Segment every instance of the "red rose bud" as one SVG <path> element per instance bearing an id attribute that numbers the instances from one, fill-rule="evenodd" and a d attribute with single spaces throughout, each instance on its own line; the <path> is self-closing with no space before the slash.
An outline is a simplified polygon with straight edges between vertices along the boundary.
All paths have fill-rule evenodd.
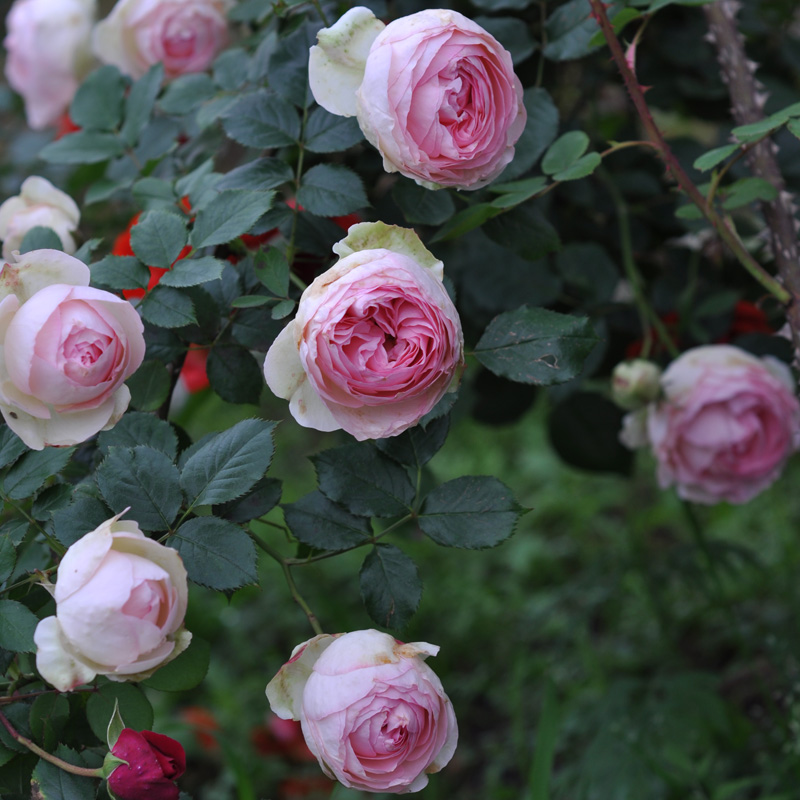
<path id="1" fill-rule="evenodd" d="M 111 750 L 112 755 L 127 762 L 114 770 L 108 778 L 108 787 L 118 800 L 179 800 L 179 791 L 174 781 L 184 773 L 186 764 L 185 752 L 181 744 L 169 737 L 150 731 L 139 732 L 125 727 Z"/>

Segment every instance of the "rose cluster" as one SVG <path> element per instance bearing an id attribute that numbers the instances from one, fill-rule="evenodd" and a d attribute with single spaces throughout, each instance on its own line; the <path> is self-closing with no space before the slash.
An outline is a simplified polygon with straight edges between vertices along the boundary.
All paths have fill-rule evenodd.
<path id="1" fill-rule="evenodd" d="M 167 78 L 207 69 L 228 40 L 227 12 L 234 0 L 119 0 L 104 21 L 96 22 L 97 0 L 15 0 L 6 20 L 7 35 L 4 44 L 7 54 L 5 71 L 9 84 L 23 97 L 29 126 L 37 130 L 56 124 L 67 109 L 80 83 L 98 60 L 104 64 L 112 64 L 133 78 L 141 77 L 154 63 L 163 62 Z"/>

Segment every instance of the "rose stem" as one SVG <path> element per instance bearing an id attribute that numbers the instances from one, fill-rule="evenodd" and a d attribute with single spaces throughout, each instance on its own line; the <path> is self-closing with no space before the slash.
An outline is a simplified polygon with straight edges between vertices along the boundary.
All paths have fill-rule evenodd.
<path id="1" fill-rule="evenodd" d="M 611 51 L 612 56 L 622 77 L 635 108 L 648 135 L 655 145 L 667 169 L 687 196 L 701 211 L 740 262 L 761 285 L 781 302 L 788 305 L 794 296 L 760 265 L 747 250 L 736 232 L 731 229 L 726 221 L 706 199 L 691 180 L 670 148 L 656 124 L 645 100 L 643 91 L 632 69 L 628 66 L 622 46 L 615 34 L 602 0 L 589 0 L 595 18 L 598 22 Z"/>
<path id="2" fill-rule="evenodd" d="M 102 778 L 102 768 L 95 769 L 76 766 L 65 761 L 47 752 L 30 740 L 18 733 L 12 726 L 6 717 L 0 712 L 0 721 L 14 740 L 28 749 L 43 759 L 55 765 L 61 769 L 76 775 L 94 778 Z"/>

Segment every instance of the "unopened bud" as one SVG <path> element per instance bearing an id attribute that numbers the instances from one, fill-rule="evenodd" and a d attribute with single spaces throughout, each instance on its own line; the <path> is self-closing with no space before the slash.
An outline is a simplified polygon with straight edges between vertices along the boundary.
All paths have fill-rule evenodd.
<path id="1" fill-rule="evenodd" d="M 612 396 L 617 405 L 627 410 L 635 410 L 644 406 L 656 399 L 661 391 L 660 378 L 662 370 L 655 363 L 642 359 L 635 359 L 630 361 L 621 362 L 615 367 L 612 377 Z"/>

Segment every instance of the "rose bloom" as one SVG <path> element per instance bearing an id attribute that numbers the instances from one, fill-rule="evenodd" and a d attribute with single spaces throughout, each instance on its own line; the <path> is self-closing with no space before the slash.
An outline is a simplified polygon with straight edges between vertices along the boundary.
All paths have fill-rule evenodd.
<path id="1" fill-rule="evenodd" d="M 525 127 L 526 117 L 521 83 L 514 73 L 511 56 L 491 34 L 455 10 L 429 9 L 398 19 L 385 26 L 367 9 L 359 6 L 347 12 L 335 25 L 318 33 L 319 44 L 311 48 L 308 77 L 316 101 L 335 115 L 356 116 L 365 137 L 380 151 L 386 171 L 398 172 L 429 188 L 450 187 L 476 190 L 494 180 L 514 157 L 514 145 Z"/>
<path id="2" fill-rule="evenodd" d="M 621 440 L 630 448 L 649 444 L 658 461 L 658 478 L 663 489 L 674 484 L 683 499 L 708 504 L 726 500 L 737 505 L 746 502 L 773 483 L 779 476 L 788 457 L 800 444 L 800 404 L 795 396 L 795 382 L 787 365 L 769 357 L 759 358 L 728 344 L 692 348 L 674 361 L 663 374 L 661 381 L 664 399 L 626 417 Z"/>
<path id="3" fill-rule="evenodd" d="M 290 659 L 267 686 L 267 696 L 273 711 L 284 719 L 299 719 L 307 743 L 325 773 L 347 787 L 370 792 L 408 793 L 421 790 L 428 782 L 428 774 L 438 772 L 449 762 L 455 750 L 458 736 L 456 719 L 450 702 L 434 672 L 424 662 L 424 658 L 438 654 L 438 646 L 422 642 L 404 644 L 377 630 L 364 630 L 338 635 L 319 635 L 295 648 Z"/>
<path id="4" fill-rule="evenodd" d="M 77 259 L 58 250 L 34 250 L 5 263 L 0 271 L 0 411 L 11 429 L 32 449 L 41 449 L 48 445 L 70 445 L 82 442 L 101 430 L 111 428 L 128 407 L 130 393 L 124 382 L 141 364 L 145 351 L 142 323 L 134 308 L 126 301 L 108 292 L 89 287 L 90 269 Z"/>
<path id="5" fill-rule="evenodd" d="M 13 251 L 19 249 L 26 233 L 35 227 L 40 226 L 52 229 L 60 238 L 64 252 L 71 254 L 75 252 L 76 246 L 72 234 L 77 228 L 80 221 L 80 211 L 73 199 L 58 189 L 47 179 L 37 176 L 30 176 L 22 184 L 19 195 L 8 199 L 0 205 L 0 237 L 3 241 L 2 255 L 4 259 L 10 258 Z"/>
<path id="6" fill-rule="evenodd" d="M 112 755 L 129 763 L 118 766 L 108 777 L 108 785 L 117 800 L 178 800 L 180 793 L 174 781 L 185 772 L 186 758 L 184 749 L 180 743 L 170 737 L 147 730 L 139 732 L 125 727 L 111 750 Z"/>
<path id="7" fill-rule="evenodd" d="M 96 10 L 96 0 L 16 0 L 6 19 L 7 34 L 4 43 L 7 54 L 5 72 L 9 85 L 23 97 L 28 125 L 35 130 L 54 125 L 68 108 L 81 81 L 91 69 L 90 38 Z"/>
<path id="8" fill-rule="evenodd" d="M 204 71 L 228 42 L 227 10 L 231 5 L 231 0 L 119 0 L 107 18 L 96 24 L 91 46 L 102 63 L 115 65 L 124 73 L 138 79 L 151 67 L 158 62 L 163 62 L 166 78 L 173 78 L 179 75 Z"/>
<path id="9" fill-rule="evenodd" d="M 351 227 L 348 236 L 333 247 L 341 260 L 321 275 L 302 294 L 295 319 L 279 334 L 266 356 L 264 371 L 268 385 L 276 395 L 290 400 L 290 412 L 301 425 L 327 431 L 342 428 L 359 440 L 395 436 L 417 423 L 457 381 L 463 359 L 463 338 L 458 314 L 442 282 L 442 264 L 429 253 L 412 230 L 376 223 L 361 223 Z"/>
<path id="10" fill-rule="evenodd" d="M 37 668 L 43 679 L 60 691 L 67 691 L 93 680 L 99 673 L 114 681 L 143 680 L 187 648 L 192 636 L 182 628 L 187 605 L 187 574 L 178 552 L 146 537 L 134 521 L 119 520 L 119 515 L 108 520 L 70 546 L 59 565 L 56 585 L 48 585 L 56 602 L 56 615 L 40 620 L 34 635 Z"/>

